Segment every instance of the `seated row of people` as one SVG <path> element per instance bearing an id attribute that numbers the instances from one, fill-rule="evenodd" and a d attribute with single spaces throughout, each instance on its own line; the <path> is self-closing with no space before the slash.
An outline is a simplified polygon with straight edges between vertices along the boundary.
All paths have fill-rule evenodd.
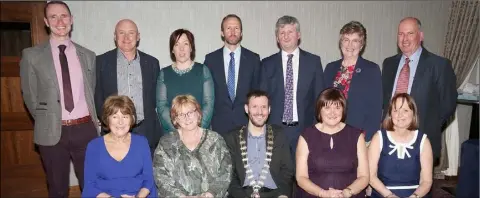
<path id="1" fill-rule="evenodd" d="M 318 123 L 304 130 L 299 139 L 296 156 L 291 156 L 289 142 L 282 128 L 276 125 L 266 124 L 271 110 L 268 93 L 256 89 L 247 95 L 245 111 L 249 119 L 248 125 L 236 128 L 223 136 L 214 131 L 202 127 L 202 110 L 197 100 L 192 95 L 179 95 L 173 99 L 170 114 L 174 131 L 161 138 L 153 155 L 153 163 L 146 138 L 129 132 L 135 121 L 135 108 L 128 96 L 109 96 L 103 107 L 102 120 L 109 129 L 109 133 L 88 143 L 85 164 L 85 182 L 82 197 L 256 197 L 354 197 L 364 197 L 366 187 L 370 184 L 373 188 L 372 197 L 423 197 L 429 193 L 432 183 L 432 151 L 430 143 L 425 134 L 417 130 L 419 124 L 415 102 L 407 93 L 397 94 L 393 97 L 381 130 L 376 133 L 367 149 L 364 131 L 344 123 L 346 116 L 346 100 L 342 92 L 335 88 L 328 88 L 321 93 L 316 102 L 316 112 Z M 299 188 L 295 190 L 294 177 Z"/>

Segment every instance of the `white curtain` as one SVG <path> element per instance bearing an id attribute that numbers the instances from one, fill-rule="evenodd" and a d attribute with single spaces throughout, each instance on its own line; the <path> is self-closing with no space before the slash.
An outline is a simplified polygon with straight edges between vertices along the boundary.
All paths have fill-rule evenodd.
<path id="1" fill-rule="evenodd" d="M 457 176 L 459 164 L 460 157 L 461 145 L 465 140 L 468 140 L 469 136 L 471 119 L 472 107 L 468 105 L 458 104 L 456 110 L 455 114 L 454 119 L 450 125 L 444 130 L 445 136 L 446 146 L 448 158 L 448 169 L 441 172 L 447 176 Z M 470 79 L 470 77 L 474 71 L 478 73 L 480 61 L 477 59 L 474 66 L 470 71 L 464 81 L 460 86 L 459 91 L 461 90 Z"/>

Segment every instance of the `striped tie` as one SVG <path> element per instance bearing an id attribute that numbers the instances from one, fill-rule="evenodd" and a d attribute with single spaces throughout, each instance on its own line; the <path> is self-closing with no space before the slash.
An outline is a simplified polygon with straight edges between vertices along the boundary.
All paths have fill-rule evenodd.
<path id="1" fill-rule="evenodd" d="M 396 86 L 396 89 L 395 94 L 400 93 L 407 93 L 408 89 L 410 72 L 409 63 L 409 58 L 405 58 L 405 63 L 403 67 L 400 72 Z"/>

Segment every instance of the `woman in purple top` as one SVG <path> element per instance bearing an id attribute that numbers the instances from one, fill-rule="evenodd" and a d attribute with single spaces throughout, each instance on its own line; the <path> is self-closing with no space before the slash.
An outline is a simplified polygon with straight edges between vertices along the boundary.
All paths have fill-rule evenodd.
<path id="1" fill-rule="evenodd" d="M 296 161 L 296 180 L 301 189 L 299 189 L 299 197 L 365 197 L 364 190 L 368 184 L 369 180 L 369 173 L 364 133 L 360 130 L 344 123 L 346 112 L 346 101 L 341 91 L 335 88 L 328 88 L 321 93 L 317 99 L 316 106 L 317 118 L 320 122 L 306 129 L 300 136 L 297 148 Z"/>
<path id="2" fill-rule="evenodd" d="M 153 179 L 153 166 L 149 147 L 147 139 L 143 136 L 132 134 L 129 131 L 135 122 L 135 108 L 133 103 L 128 96 L 110 96 L 106 100 L 103 106 L 103 114 L 101 118 L 106 127 L 110 132 L 101 137 L 92 140 L 87 146 L 85 164 L 85 182 L 82 197 L 157 197 L 157 193 L 156 186 Z"/>

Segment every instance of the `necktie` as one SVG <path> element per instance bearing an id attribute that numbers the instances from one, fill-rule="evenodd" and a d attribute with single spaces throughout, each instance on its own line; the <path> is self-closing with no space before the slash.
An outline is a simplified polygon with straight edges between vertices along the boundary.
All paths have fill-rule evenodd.
<path id="1" fill-rule="evenodd" d="M 58 47 L 60 51 L 59 56 L 60 63 L 61 65 L 62 75 L 63 89 L 64 99 L 65 109 L 69 112 L 73 111 L 74 105 L 71 84 L 69 71 L 67 58 L 65 54 L 66 45 L 59 45 Z"/>
<path id="2" fill-rule="evenodd" d="M 407 93 L 408 89 L 410 72 L 409 63 L 409 58 L 405 58 L 405 63 L 402 69 L 401 70 L 397 81 L 395 94 L 400 93 Z"/>
<path id="3" fill-rule="evenodd" d="M 228 77 L 227 86 L 229 95 L 232 102 L 234 101 L 235 97 L 235 65 L 234 52 L 231 52 L 230 55 L 231 58 L 229 64 L 228 73 Z"/>
<path id="4" fill-rule="evenodd" d="M 283 121 L 286 122 L 292 122 L 293 120 L 293 71 L 292 60 L 293 54 L 289 54 L 288 56 L 286 73 L 285 94 L 284 110 L 283 117 Z"/>

